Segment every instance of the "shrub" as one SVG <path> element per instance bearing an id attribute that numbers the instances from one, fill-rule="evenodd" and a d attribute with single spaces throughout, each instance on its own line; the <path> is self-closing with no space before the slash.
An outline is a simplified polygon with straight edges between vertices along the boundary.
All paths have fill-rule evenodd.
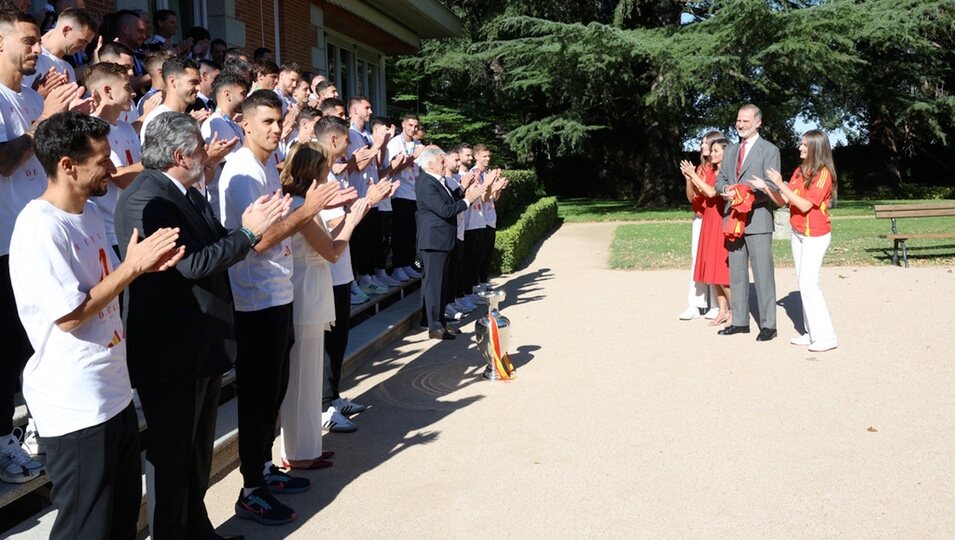
<path id="1" fill-rule="evenodd" d="M 506 273 L 513 272 L 530 253 L 534 245 L 558 224 L 558 207 L 556 197 L 545 197 L 528 206 L 514 224 L 497 231 L 494 252 L 492 262 L 492 269 L 497 272 Z"/>
<path id="2" fill-rule="evenodd" d="M 502 176 L 508 178 L 509 184 L 507 188 L 502 191 L 500 199 L 495 203 L 499 217 L 504 218 L 510 217 L 510 213 L 520 214 L 529 206 L 545 195 L 544 188 L 538 180 L 535 172 L 530 170 L 502 170 Z M 509 222 L 506 218 L 505 222 Z"/>

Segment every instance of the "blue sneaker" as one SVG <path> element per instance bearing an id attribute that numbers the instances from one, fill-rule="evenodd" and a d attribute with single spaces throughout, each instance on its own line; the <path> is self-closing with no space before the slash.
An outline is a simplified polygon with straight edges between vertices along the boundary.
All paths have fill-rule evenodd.
<path id="1" fill-rule="evenodd" d="M 236 516 L 243 519 L 250 519 L 265 525 L 280 525 L 291 522 L 297 517 L 295 511 L 280 502 L 270 493 L 269 489 L 263 486 L 256 489 L 247 496 L 243 495 L 241 489 L 238 501 L 235 505 Z"/>

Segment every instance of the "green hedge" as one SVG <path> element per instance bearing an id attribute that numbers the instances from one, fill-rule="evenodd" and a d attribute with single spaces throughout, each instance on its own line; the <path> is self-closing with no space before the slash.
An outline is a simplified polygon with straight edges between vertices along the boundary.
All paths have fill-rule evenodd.
<path id="1" fill-rule="evenodd" d="M 530 253 L 534 245 L 558 224 L 558 207 L 556 197 L 545 197 L 529 205 L 516 221 L 511 225 L 497 231 L 494 252 L 492 262 L 492 269 L 497 272 L 504 273 L 513 272 Z"/>
<path id="2" fill-rule="evenodd" d="M 545 196 L 545 192 L 534 171 L 528 170 L 502 170 L 502 176 L 508 178 L 509 185 L 501 194 L 500 198 L 496 203 L 499 218 L 506 224 L 516 221 L 517 217 L 511 214 L 520 215 L 527 207 Z"/>

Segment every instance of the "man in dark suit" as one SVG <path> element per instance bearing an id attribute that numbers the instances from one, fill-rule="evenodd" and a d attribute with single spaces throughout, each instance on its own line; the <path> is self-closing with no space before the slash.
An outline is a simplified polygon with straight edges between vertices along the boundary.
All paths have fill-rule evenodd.
<path id="1" fill-rule="evenodd" d="M 444 168 L 444 152 L 436 147 L 430 147 L 421 153 L 418 160 L 424 169 L 415 181 L 416 202 L 417 246 L 421 253 L 424 270 L 422 289 L 423 308 L 429 331 L 429 338 L 446 340 L 454 339 L 454 335 L 443 321 L 443 307 L 446 302 L 443 298 L 449 253 L 454 245 L 457 226 L 456 216 L 467 209 L 470 204 L 484 194 L 486 187 L 474 182 L 462 193 L 460 188 L 452 190 L 448 187 L 443 176 Z"/>
<path id="2" fill-rule="evenodd" d="M 141 400 L 148 427 L 146 446 L 148 488 L 151 505 L 151 531 L 153 538 L 218 538 L 206 512 L 203 500 L 208 486 L 221 379 L 234 362 L 236 349 L 233 322 L 233 301 L 227 269 L 244 258 L 266 230 L 288 212 L 288 200 L 278 195 L 258 201 L 243 214 L 242 227 L 228 232 L 218 223 L 206 198 L 193 186 L 211 173 L 222 153 L 220 148 L 206 148 L 195 120 L 183 113 L 169 112 L 159 116 L 147 126 L 147 145 L 143 147 L 142 161 L 146 170 L 121 194 L 114 219 L 123 257 L 134 227 L 144 235 L 163 227 L 178 227 L 186 255 L 171 271 L 153 275 L 129 287 L 125 300 L 125 309 L 130 378 Z"/>
<path id="3" fill-rule="evenodd" d="M 776 296 L 772 247 L 772 234 L 774 227 L 772 202 L 764 192 L 753 189 L 755 200 L 745 222 L 744 236 L 727 244 L 729 255 L 732 319 L 731 325 L 719 331 L 722 336 L 749 332 L 749 276 L 748 265 L 751 265 L 756 289 L 760 330 L 756 341 L 767 341 L 776 337 Z M 767 178 L 769 169 L 780 170 L 780 154 L 777 147 L 760 137 L 758 131 L 761 125 L 762 115 L 760 109 L 751 103 L 739 109 L 736 126 L 741 142 L 727 147 L 714 189 L 730 201 L 736 191 L 730 186 L 737 184 L 750 185 L 748 180 L 754 177 Z M 778 192 L 778 187 L 767 180 L 766 185 Z M 726 204 L 726 215 L 730 212 L 731 206 Z"/>

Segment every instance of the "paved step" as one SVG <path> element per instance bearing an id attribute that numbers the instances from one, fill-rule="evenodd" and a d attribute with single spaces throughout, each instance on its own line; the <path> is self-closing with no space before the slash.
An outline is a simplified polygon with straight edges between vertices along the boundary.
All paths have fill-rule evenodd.
<path id="1" fill-rule="evenodd" d="M 343 368 L 346 373 L 355 369 L 375 353 L 402 336 L 417 323 L 420 312 L 420 292 L 414 290 L 376 315 L 351 330 Z M 219 406 L 211 476 L 214 483 L 227 474 L 238 461 L 238 437 L 236 399 L 231 399 Z M 49 537 L 56 511 L 52 506 L 31 517 L 1 536 L 24 540 L 45 539 Z M 15 491 L 19 493 L 12 500 L 48 483 L 44 476 L 27 484 L 17 485 L 0 483 L 0 498 L 3 489 L 9 487 L 10 496 Z M 145 479 L 139 525 L 142 533 L 146 527 L 146 510 Z M 146 428 L 140 412 L 140 429 Z M 230 372 L 230 383 L 234 381 L 234 373 Z M 0 502 L 1 507 L 8 502 Z"/>

